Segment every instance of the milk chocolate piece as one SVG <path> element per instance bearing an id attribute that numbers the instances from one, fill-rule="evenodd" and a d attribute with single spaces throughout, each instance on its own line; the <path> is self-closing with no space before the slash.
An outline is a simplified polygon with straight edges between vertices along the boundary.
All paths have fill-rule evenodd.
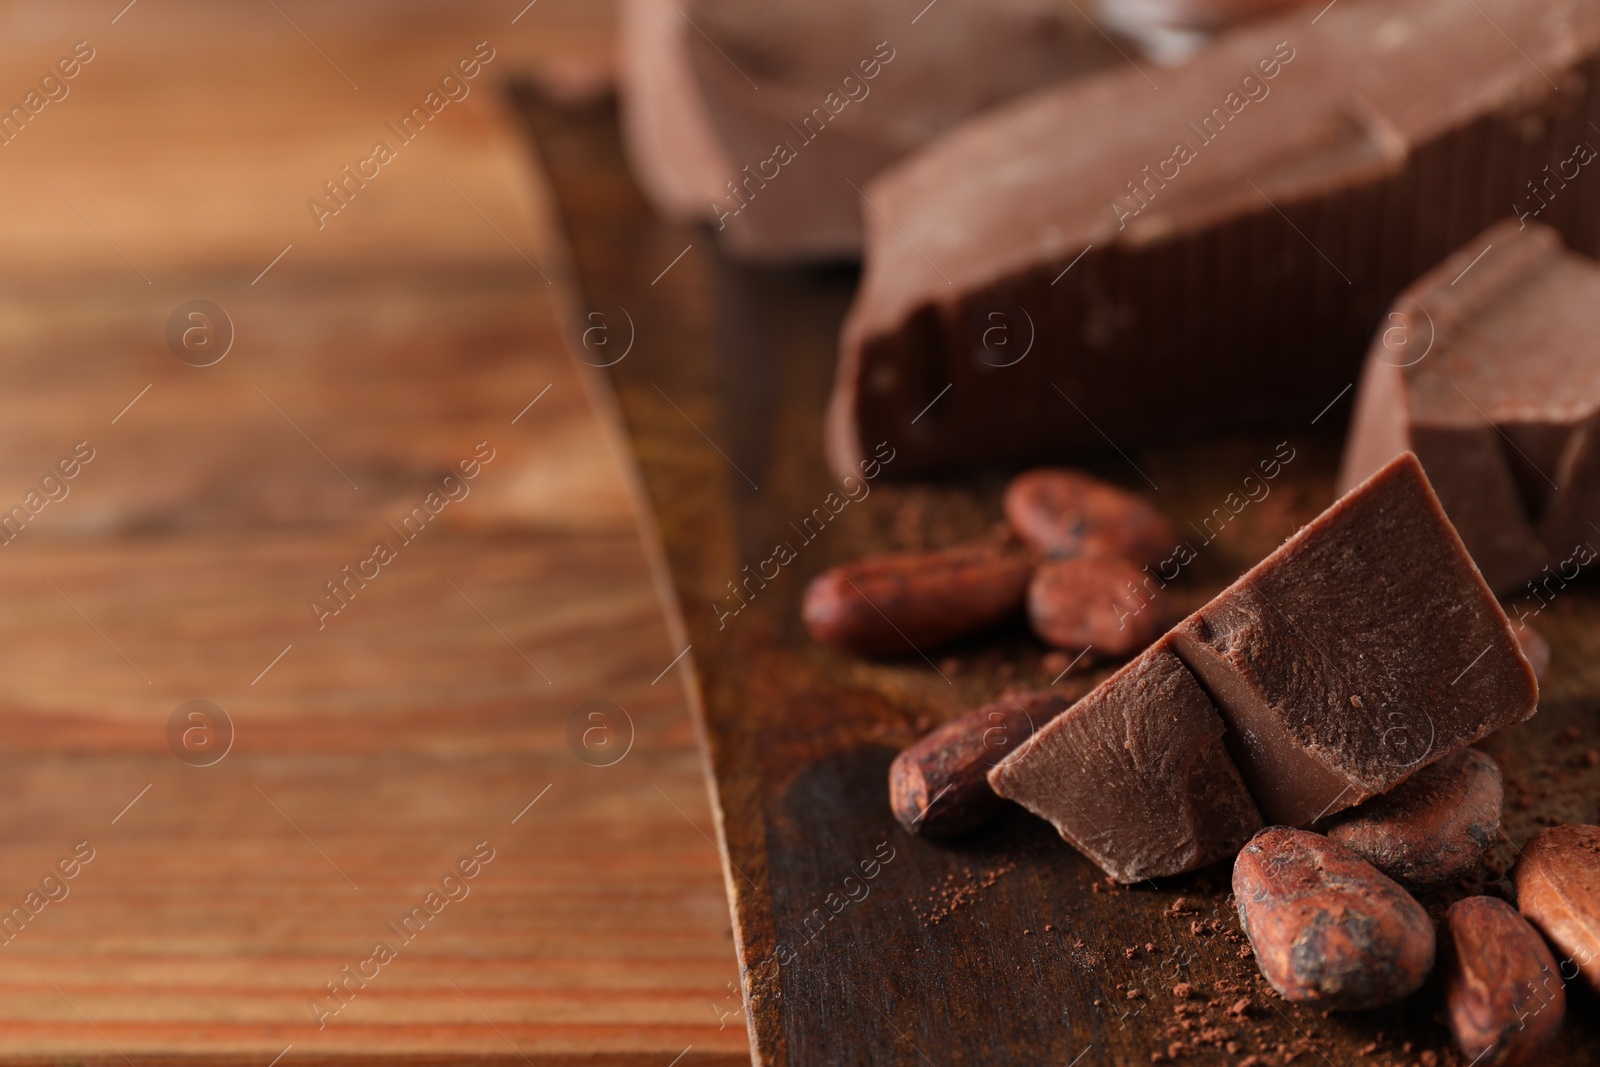
<path id="1" fill-rule="evenodd" d="M 1536 711 L 1537 683 L 1509 622 L 1451 526 L 1415 457 L 1407 452 L 1363 482 L 1178 627 L 1166 639 L 1211 695 L 1229 726 L 1228 747 L 1267 820 L 1302 827 L 1389 790 L 1423 768 Z"/>
<path id="2" fill-rule="evenodd" d="M 1219 428 L 1310 422 L 1354 380 L 1374 323 L 1402 289 L 1519 203 L 1538 205 L 1527 188 L 1570 159 L 1600 121 L 1600 6 L 1589 0 L 1481 0 L 1464 14 L 1459 0 L 1340 0 L 1312 26 L 1304 8 L 1231 31 L 1184 67 L 1150 73 L 1122 67 L 1030 97 L 959 127 L 881 175 L 868 188 L 865 276 L 845 327 L 829 420 L 829 456 L 839 472 L 856 470 L 863 443 L 890 440 L 898 450 L 892 477 L 906 478 L 1071 457 Z M 1580 252 L 1600 253 L 1600 167 L 1588 166 L 1546 195 L 1544 215 Z M 998 323 L 1007 325 L 1026 358 L 999 358 L 991 340 Z"/>
<path id="3" fill-rule="evenodd" d="M 1459 878 L 1480 864 L 1483 854 L 1499 835 L 1503 804 L 1503 784 L 1498 766 L 1488 754 L 1470 748 L 1428 766 L 1392 790 L 1338 816 L 1326 836 L 1350 849 L 1391 877 L 1411 884 L 1439 884 Z"/>
<path id="4" fill-rule="evenodd" d="M 1043 728 L 988 774 L 993 790 L 1050 821 L 1066 840 L 1121 883 L 1187 872 L 1230 857 L 1262 826 L 1261 818 L 1221 742 L 1225 726 L 1207 696 L 1180 661 L 1159 643 Z"/>
<path id="5" fill-rule="evenodd" d="M 1444 516 L 1415 457 L 1406 453 L 1345 496 L 1250 571 L 989 772 L 994 790 L 1050 820 L 1070 842 L 1122 882 L 1186 871 L 1223 857 L 1266 819 L 1304 826 L 1391 789 L 1422 768 L 1535 711 L 1538 687 L 1508 621 Z"/>
<path id="6" fill-rule="evenodd" d="M 943 0 L 923 14 L 894 0 L 627 0 L 622 9 L 623 128 L 635 170 L 647 193 L 670 218 L 710 220 L 731 254 L 766 261 L 854 257 L 860 252 L 863 205 L 859 191 L 876 172 L 971 115 L 1069 77 L 1123 62 L 1115 47 L 1079 9 L 1051 0 Z"/>
<path id="7" fill-rule="evenodd" d="M 1600 354 L 1593 345 L 1600 330 L 1600 265 L 1563 249 L 1557 232 L 1537 222 L 1508 219 L 1475 238 L 1404 292 L 1390 311 L 1366 359 L 1340 481 L 1352 485 L 1404 449 L 1416 452 L 1453 523 L 1492 588 L 1506 595 L 1533 577 L 1528 593 L 1550 598 L 1595 557 L 1593 520 L 1600 515 Z"/>
<path id="8" fill-rule="evenodd" d="M 1005 808 L 1004 801 L 993 792 L 987 780 L 987 771 L 1068 707 L 1070 702 L 1061 694 L 1046 691 L 1010 696 L 973 710 L 936 729 L 900 753 L 892 763 L 889 776 L 891 805 L 898 822 L 907 832 L 940 839 L 959 836 L 987 822 Z"/>

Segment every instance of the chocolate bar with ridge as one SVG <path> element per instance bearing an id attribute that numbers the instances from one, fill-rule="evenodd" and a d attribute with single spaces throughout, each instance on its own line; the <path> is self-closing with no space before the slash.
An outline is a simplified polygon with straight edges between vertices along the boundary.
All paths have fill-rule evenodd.
<path id="1" fill-rule="evenodd" d="M 855 469 L 863 442 L 890 441 L 898 451 L 893 477 L 913 478 L 1079 457 L 1150 441 L 1265 425 L 1308 425 L 1354 381 L 1375 325 L 1400 291 L 1499 218 L 1536 211 L 1580 253 L 1600 254 L 1600 167 L 1568 165 L 1600 133 L 1600 6 L 1589 0 L 1476 0 L 1478 11 L 1452 0 L 1344 0 L 1320 12 L 1300 7 L 1225 34 L 1176 70 L 1119 68 L 1033 95 L 954 129 L 870 183 L 864 276 L 845 326 L 828 421 L 828 453 L 836 470 Z"/>
<path id="2" fill-rule="evenodd" d="M 1371 346 L 1359 387 L 1339 483 L 1353 486 L 1403 450 L 1416 452 L 1446 511 L 1492 589 L 1508 595 L 1533 578 L 1528 591 L 1542 600 L 1555 594 L 1595 557 L 1600 534 L 1590 523 L 1600 518 L 1600 355 L 1594 347 L 1600 332 L 1600 264 L 1563 249 L 1558 233 L 1535 221 L 1508 219 L 1480 235 L 1401 294 Z"/>

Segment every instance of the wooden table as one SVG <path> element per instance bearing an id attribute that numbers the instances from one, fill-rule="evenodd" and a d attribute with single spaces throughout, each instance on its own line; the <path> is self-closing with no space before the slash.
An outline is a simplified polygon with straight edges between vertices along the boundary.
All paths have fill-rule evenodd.
<path id="1" fill-rule="evenodd" d="M 601 429 L 564 352 L 536 230 L 533 173 L 500 89 L 509 76 L 539 69 L 571 86 L 606 75 L 609 9 L 581 2 L 225 5 L 121 1 L 0 7 L 0 100 L 17 99 L 80 39 L 96 56 L 0 155 L 0 500 L 8 510 L 80 441 L 95 457 L 0 552 L 0 913 L 19 906 L 74 845 L 94 857 L 0 944 L 0 1063 L 348 1062 L 736 1063 L 748 1058 L 727 905 L 682 674 L 645 564 L 614 442 Z M 466 99 L 451 104 L 319 230 L 307 203 L 483 40 L 496 50 Z M 178 359 L 166 336 L 173 310 L 193 298 L 220 304 L 233 324 L 233 347 L 212 367 Z M 229 730 L 173 737 L 168 721 L 192 699 L 220 705 L 231 723 L 231 748 L 210 766 Z M 395 556 L 320 617 L 311 605 L 381 541 Z M 428 513 L 426 501 L 456 464 L 492 449 L 464 498 Z M 425 910 L 446 871 L 477 849 L 494 858 L 449 890 L 461 899 Z M 407 942 L 390 928 L 421 904 L 429 921 Z M 430 521 L 411 542 L 393 531 L 419 505 Z M 609 720 L 571 719 L 586 701 L 610 701 Z M 371 976 L 377 941 L 397 949 Z M 324 984 L 346 981 L 342 1005 Z"/>

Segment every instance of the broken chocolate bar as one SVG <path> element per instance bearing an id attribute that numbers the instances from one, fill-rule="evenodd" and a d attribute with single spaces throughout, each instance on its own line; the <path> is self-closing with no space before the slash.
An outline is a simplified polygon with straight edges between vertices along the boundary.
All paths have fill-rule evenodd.
<path id="1" fill-rule="evenodd" d="M 921 15 L 894 0 L 747 2 L 743 0 L 630 0 L 621 11 L 623 122 L 632 163 L 646 192 L 670 218 L 709 220 L 731 254 L 767 261 L 855 257 L 861 248 L 862 188 L 876 172 L 967 117 L 1059 80 L 1123 62 L 1115 47 L 1081 12 L 1047 0 L 1018 0 L 999 6 L 977 0 L 945 0 Z"/>
<path id="2" fill-rule="evenodd" d="M 1193 676 L 1164 645 L 1156 645 L 1043 728 L 989 772 L 989 782 L 998 795 L 1016 801 L 1052 823 L 1062 836 L 1122 884 L 1189 871 L 1231 857 L 1262 825 L 1261 818 L 1223 746 L 1224 723 Z"/>
<path id="3" fill-rule="evenodd" d="M 951 131 L 866 186 L 866 270 L 845 327 L 829 418 L 829 457 L 836 470 L 856 470 L 863 443 L 889 439 L 899 451 L 893 476 L 907 478 L 1065 458 L 1220 428 L 1309 423 L 1353 382 L 1376 320 L 1404 287 L 1519 203 L 1562 231 L 1577 252 L 1600 253 L 1600 167 L 1568 165 L 1595 139 L 1600 106 L 1600 6 L 1589 0 L 1481 0 L 1464 14 L 1458 0 L 1344 0 L 1319 14 L 1300 8 L 1229 32 L 1184 67 L 1151 73 L 1123 67 L 1034 95 Z M 1532 199 L 1547 165 L 1565 182 Z M 1011 335 L 1003 359 L 997 331 Z"/>
<path id="4" fill-rule="evenodd" d="M 1406 453 L 1350 492 L 1250 571 L 995 767 L 988 777 L 996 792 L 1040 814 L 1108 873 L 1122 881 L 1192 870 L 1236 850 L 1265 816 L 1270 822 L 1305 826 L 1390 789 L 1432 763 L 1535 711 L 1537 686 L 1508 621 L 1445 517 L 1415 457 Z"/>
<path id="5" fill-rule="evenodd" d="M 1600 516 L 1600 361 L 1592 347 L 1600 325 L 1600 265 L 1563 249 L 1557 232 L 1537 222 L 1509 218 L 1476 238 L 1401 294 L 1374 342 L 1363 371 L 1339 481 L 1353 485 L 1404 449 L 1416 452 L 1457 530 L 1492 588 L 1504 595 L 1541 576 L 1562 586 L 1595 557 L 1593 520 Z"/>
<path id="6" fill-rule="evenodd" d="M 1263 814 L 1272 822 L 1302 827 L 1388 790 L 1416 772 L 1506 725 L 1525 720 L 1536 711 L 1537 683 L 1509 622 L 1445 516 L 1416 457 L 1406 452 L 1360 484 L 1165 638 L 1205 687 L 1229 725 L 1228 747 Z"/>

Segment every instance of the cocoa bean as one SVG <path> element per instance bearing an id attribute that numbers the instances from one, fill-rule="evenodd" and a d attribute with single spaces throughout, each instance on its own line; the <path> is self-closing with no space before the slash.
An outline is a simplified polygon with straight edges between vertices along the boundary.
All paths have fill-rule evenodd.
<path id="1" fill-rule="evenodd" d="M 994 793 L 987 780 L 987 772 L 1037 730 L 1071 705 L 1071 701 L 1057 692 L 1034 692 L 1008 697 L 973 710 L 936 729 L 900 753 L 891 765 L 889 779 L 891 804 L 898 822 L 910 833 L 936 838 L 956 837 L 983 824 L 1003 810 L 1007 802 Z"/>
<path id="2" fill-rule="evenodd" d="M 1558 1033 L 1564 1021 L 1566 1001 L 1564 986 L 1554 959 L 1540 934 L 1505 901 L 1478 895 L 1456 902 L 1447 910 L 1439 948 L 1448 1021 L 1461 1052 L 1477 1067 L 1514 1067 L 1530 1063 L 1541 1048 Z"/>
<path id="3" fill-rule="evenodd" d="M 1519 623 L 1515 629 L 1515 633 L 1525 657 L 1532 667 L 1536 680 L 1542 683 L 1548 670 L 1551 658 L 1551 647 L 1548 641 L 1534 629 L 1525 623 Z"/>
<path id="4" fill-rule="evenodd" d="M 1162 595 L 1144 571 L 1125 559 L 1080 557 L 1046 562 L 1037 569 L 1028 589 L 1028 613 L 1035 633 L 1048 644 L 1076 653 L 1094 648 L 1097 658 L 1121 658 L 1141 651 L 1169 628 L 1174 619 L 1168 600 Z"/>
<path id="5" fill-rule="evenodd" d="M 1241 922 L 1264 978 L 1287 1000 L 1314 1003 L 1333 1010 L 1361 1010 L 1395 1003 L 1412 993 L 1424 982 L 1435 961 L 1435 931 L 1425 911 L 1402 887 L 1346 848 L 1314 832 L 1271 826 L 1254 837 L 1236 857 L 1232 883 Z"/>
<path id="6" fill-rule="evenodd" d="M 1453 880 L 1475 867 L 1499 834 L 1504 789 L 1498 765 L 1486 754 L 1471 748 L 1433 763 L 1390 791 L 1337 816 L 1326 834 L 1395 879 L 1415 884 L 1436 884 Z"/>
<path id="7" fill-rule="evenodd" d="M 814 639 L 867 655 L 880 656 L 912 655 L 990 627 L 1021 613 L 1033 563 L 1021 554 L 985 546 L 921 553 L 898 553 L 871 557 L 829 570 L 812 580 L 805 593 L 801 617 Z"/>
<path id="8" fill-rule="evenodd" d="M 1562 977 L 1572 979 L 1580 971 L 1595 989 L 1600 992 L 1600 826 L 1566 825 L 1543 829 L 1526 844 L 1513 874 L 1520 912 L 1548 939 L 1558 955 L 1565 957 L 1561 964 Z"/>
<path id="9" fill-rule="evenodd" d="M 1023 473 L 1011 481 L 1004 495 L 1003 507 L 1008 520 L 1018 535 L 1036 550 L 1056 558 L 1084 555 L 1120 557 L 1155 566 L 1171 554 L 1178 545 L 1177 533 L 1171 523 L 1145 499 L 1080 472 L 1057 468 L 1043 468 Z"/>

